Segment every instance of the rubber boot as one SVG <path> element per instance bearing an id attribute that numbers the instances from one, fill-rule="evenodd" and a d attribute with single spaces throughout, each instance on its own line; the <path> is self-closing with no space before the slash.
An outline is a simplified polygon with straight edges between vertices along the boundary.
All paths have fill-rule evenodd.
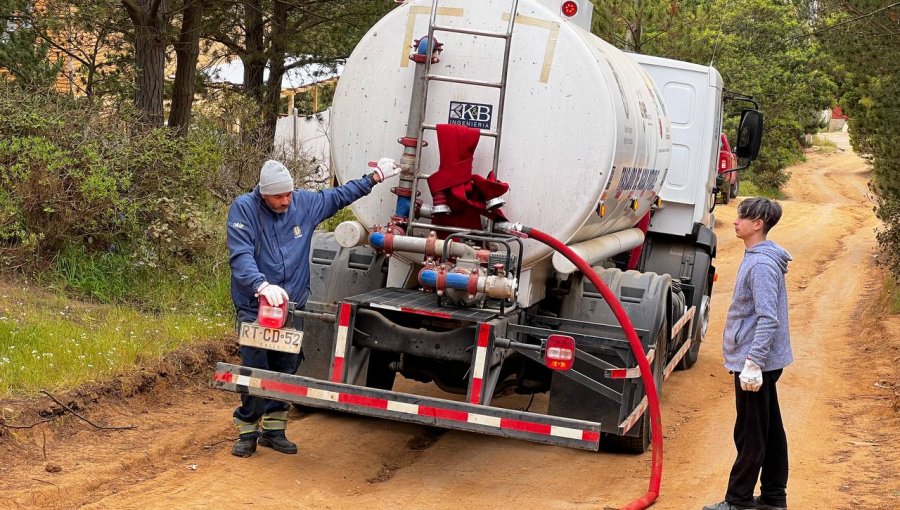
<path id="1" fill-rule="evenodd" d="M 268 413 L 263 416 L 260 423 L 261 433 L 258 442 L 259 446 L 267 447 L 284 454 L 296 454 L 298 450 L 297 446 L 286 438 L 285 433 L 288 411 L 286 410 Z"/>
<path id="2" fill-rule="evenodd" d="M 287 454 L 298 454 L 298 448 L 296 444 L 287 439 L 283 434 L 264 434 L 259 437 L 258 441 L 258 445 L 272 449 L 280 453 Z"/>
<path id="3" fill-rule="evenodd" d="M 232 455 L 245 458 L 252 456 L 255 452 L 257 448 L 257 438 L 255 434 L 253 435 L 242 436 L 233 444 L 232 451 Z"/>

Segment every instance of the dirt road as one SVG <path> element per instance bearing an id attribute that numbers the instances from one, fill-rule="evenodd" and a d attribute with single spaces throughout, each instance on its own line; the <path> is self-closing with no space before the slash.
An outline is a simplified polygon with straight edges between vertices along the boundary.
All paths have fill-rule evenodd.
<path id="1" fill-rule="evenodd" d="M 130 431 L 99 431 L 69 416 L 61 423 L 8 434 L 0 443 L 0 508 L 87 508 L 91 509 L 154 508 L 323 508 L 489 508 L 566 509 L 618 507 L 646 491 L 650 456 L 585 452 L 458 432 L 443 433 L 412 425 L 329 413 L 294 415 L 287 434 L 302 448 L 298 456 L 285 456 L 264 449 L 248 460 L 230 456 L 230 415 L 236 396 L 207 389 L 201 383 L 180 387 L 162 380 L 153 391 L 125 401 L 100 401 L 82 412 L 99 422 L 140 426 Z M 795 256 L 788 275 L 791 322 L 796 361 L 785 373 L 779 385 L 791 450 L 789 500 L 793 509 L 900 509 L 900 421 L 895 406 L 896 363 L 900 358 L 900 319 L 875 316 L 873 301 L 883 280 L 873 269 L 875 219 L 866 197 L 867 167 L 846 149 L 830 155 L 810 153 L 806 163 L 793 168 L 782 221 L 769 236 Z M 698 363 L 691 371 L 675 373 L 663 390 L 665 464 L 659 509 L 698 509 L 705 503 L 721 500 L 733 455 L 731 436 L 734 409 L 730 375 L 722 368 L 719 340 L 743 247 L 731 230 L 735 202 L 716 208 L 719 245 L 717 264 L 720 275 L 713 299 L 713 320 Z M 840 146 L 846 147 L 846 136 L 834 135 Z M 62 470 L 48 473 L 51 464 Z"/>

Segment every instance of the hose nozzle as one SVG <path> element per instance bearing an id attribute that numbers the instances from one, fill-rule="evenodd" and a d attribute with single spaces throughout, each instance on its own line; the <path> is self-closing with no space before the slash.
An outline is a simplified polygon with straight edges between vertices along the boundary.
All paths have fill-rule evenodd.
<path id="1" fill-rule="evenodd" d="M 531 228 L 527 227 L 520 223 L 506 222 L 495 223 L 495 230 L 521 238 L 528 238 Z"/>

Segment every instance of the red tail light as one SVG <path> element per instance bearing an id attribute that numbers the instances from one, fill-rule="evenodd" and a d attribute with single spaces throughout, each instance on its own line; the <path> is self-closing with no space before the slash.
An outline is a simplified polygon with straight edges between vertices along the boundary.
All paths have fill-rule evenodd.
<path id="1" fill-rule="evenodd" d="M 544 360 L 547 367 L 554 370 L 567 370 L 571 369 L 574 362 L 575 354 L 575 341 L 573 337 L 557 334 L 548 336 L 545 352 Z"/>
<path id="2" fill-rule="evenodd" d="M 285 323 L 287 312 L 287 303 L 283 302 L 281 306 L 276 307 L 270 305 L 264 296 L 259 296 L 260 307 L 259 305 L 258 321 L 260 325 L 266 328 L 278 329 L 282 327 Z"/>
<path id="3" fill-rule="evenodd" d="M 570 0 L 563 2 L 561 9 L 563 15 L 569 17 L 573 17 L 577 14 L 578 10 L 578 5 L 575 1 Z"/>

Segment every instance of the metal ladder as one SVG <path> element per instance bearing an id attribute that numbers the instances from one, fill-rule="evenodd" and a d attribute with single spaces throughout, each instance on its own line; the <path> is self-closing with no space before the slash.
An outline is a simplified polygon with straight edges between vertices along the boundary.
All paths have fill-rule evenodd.
<path id="1" fill-rule="evenodd" d="M 425 130 L 436 130 L 436 125 L 425 123 L 429 87 L 432 81 L 438 81 L 499 89 L 499 99 L 496 116 L 496 126 L 494 130 L 480 130 L 480 137 L 490 137 L 495 139 L 492 166 L 495 176 L 499 177 L 498 167 L 501 141 L 501 133 L 511 46 L 518 4 L 518 0 L 512 0 L 506 32 L 483 31 L 437 25 L 436 21 L 440 0 L 433 0 L 429 23 L 427 51 L 425 62 L 425 83 L 420 115 L 421 122 L 418 131 L 414 169 L 414 178 L 412 197 L 417 197 L 418 184 L 421 179 L 427 179 L 431 175 L 420 175 L 421 154 Z M 445 32 L 504 39 L 505 43 L 502 70 L 500 80 L 496 82 L 455 77 L 447 75 L 432 74 L 431 69 L 434 47 L 434 36 L 435 32 Z M 414 225 L 414 207 L 410 207 L 409 225 Z"/>

